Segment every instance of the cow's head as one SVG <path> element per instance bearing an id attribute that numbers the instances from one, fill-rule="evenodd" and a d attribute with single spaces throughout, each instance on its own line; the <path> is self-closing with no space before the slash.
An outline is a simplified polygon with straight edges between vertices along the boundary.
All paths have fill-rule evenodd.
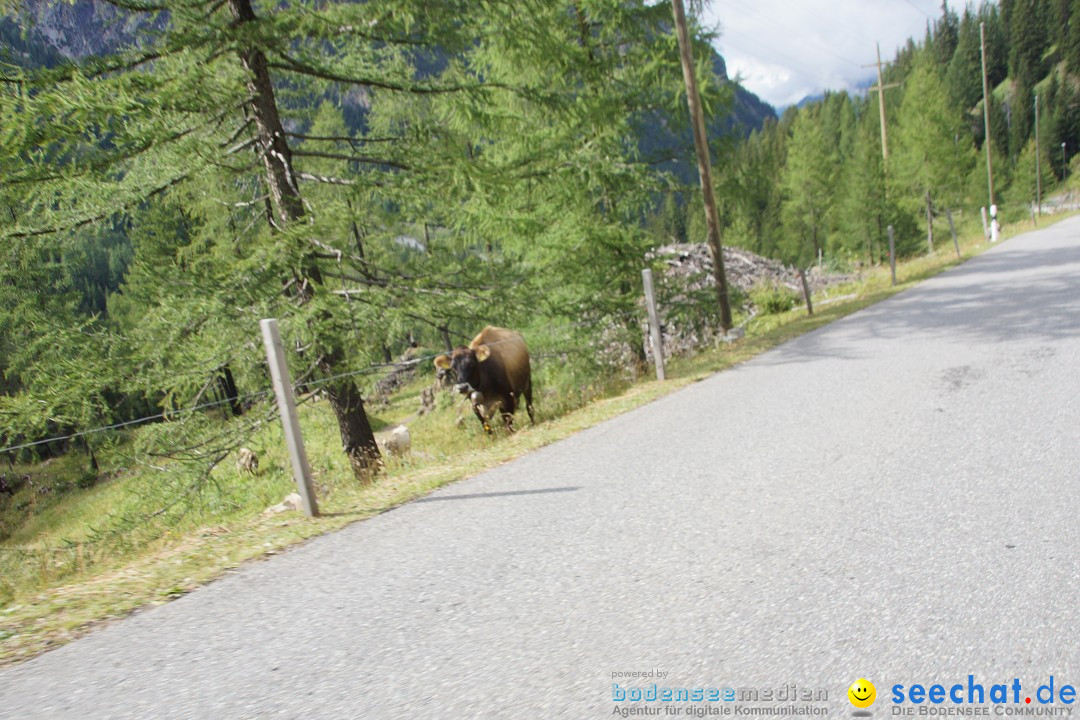
<path id="1" fill-rule="evenodd" d="M 449 372 L 454 380 L 455 384 L 455 390 L 463 394 L 470 394 L 479 389 L 481 383 L 480 378 L 480 365 L 490 357 L 490 348 L 486 345 L 480 345 L 475 348 L 458 347 L 451 355 L 440 355 L 433 360 L 438 371 Z"/>

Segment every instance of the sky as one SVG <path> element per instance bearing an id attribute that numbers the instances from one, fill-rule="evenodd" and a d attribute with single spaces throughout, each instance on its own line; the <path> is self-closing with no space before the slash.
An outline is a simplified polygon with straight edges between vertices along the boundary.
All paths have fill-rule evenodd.
<path id="1" fill-rule="evenodd" d="M 876 61 L 876 43 L 880 42 L 883 62 L 890 60 L 910 36 L 921 42 L 929 19 L 938 19 L 941 11 L 941 0 L 712 0 L 705 6 L 704 23 L 711 27 L 718 26 L 721 34 L 714 44 L 726 61 L 729 76 L 740 76 L 745 87 L 778 109 L 828 90 L 852 90 L 865 81 L 876 77 L 876 69 L 860 67 Z M 964 0 L 950 0 L 949 7 L 960 14 L 963 10 Z"/>

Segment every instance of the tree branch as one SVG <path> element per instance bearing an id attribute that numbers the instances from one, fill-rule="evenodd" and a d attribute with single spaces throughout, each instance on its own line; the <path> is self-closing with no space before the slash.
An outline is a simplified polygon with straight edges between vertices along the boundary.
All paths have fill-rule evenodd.
<path id="1" fill-rule="evenodd" d="M 478 83 L 469 85 L 437 86 L 413 85 L 396 83 L 370 78 L 351 77 L 337 73 L 327 68 L 316 67 L 296 60 L 282 53 L 278 53 L 283 62 L 267 61 L 267 67 L 284 71 L 297 73 L 335 82 L 378 88 L 399 92 L 405 92 L 415 94 L 440 94 L 490 88 L 511 89 L 507 86 L 494 83 Z"/>
<path id="2" fill-rule="evenodd" d="M 374 138 L 362 137 L 328 136 L 316 136 L 290 132 L 284 132 L 286 136 L 302 140 L 324 141 L 335 142 L 346 142 L 351 144 L 360 143 L 374 143 L 393 142 L 405 140 L 405 137 L 378 137 Z"/>
<path id="3" fill-rule="evenodd" d="M 48 228 L 8 234 L 7 238 L 26 238 L 71 231 L 105 219 L 133 205 L 155 196 L 182 182 L 190 177 L 190 173 L 186 173 L 177 177 L 165 184 L 156 188 L 146 195 L 133 200 L 128 204 L 101 214 L 79 221 L 71 225 L 60 227 Z"/>
<path id="4" fill-rule="evenodd" d="M 339 178 L 312 174 L 303 172 L 296 172 L 295 175 L 298 179 L 308 181 L 347 186 L 353 186 L 357 184 L 356 182 Z M 382 183 L 375 183 L 375 186 L 381 187 Z"/>
<path id="5" fill-rule="evenodd" d="M 411 170 L 412 168 L 400 162 L 361 155 L 349 155 L 317 151 L 292 150 L 293 156 L 323 158 L 340 160 L 393 167 L 403 170 Z"/>

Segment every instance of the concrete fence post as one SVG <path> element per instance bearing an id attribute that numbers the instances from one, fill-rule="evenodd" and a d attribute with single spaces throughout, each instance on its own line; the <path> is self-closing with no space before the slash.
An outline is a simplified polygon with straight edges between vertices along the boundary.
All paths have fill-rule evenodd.
<path id="1" fill-rule="evenodd" d="M 642 274 L 645 297 L 649 318 L 651 346 L 653 353 L 656 370 L 657 379 L 662 381 L 666 379 L 665 373 L 661 331 L 654 294 L 652 273 L 650 269 L 643 269 Z"/>
<path id="2" fill-rule="evenodd" d="M 310 517 L 315 517 L 319 514 L 309 465 L 298 420 L 294 392 L 289 373 L 279 329 L 276 319 L 262 319 L 260 324 L 275 394 L 296 483 L 305 513 Z"/>

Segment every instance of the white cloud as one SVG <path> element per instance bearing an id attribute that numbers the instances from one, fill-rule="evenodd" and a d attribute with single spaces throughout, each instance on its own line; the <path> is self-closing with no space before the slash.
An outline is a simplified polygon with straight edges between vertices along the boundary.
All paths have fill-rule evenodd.
<path id="1" fill-rule="evenodd" d="M 890 61 L 910 36 L 919 41 L 924 37 L 927 22 L 939 18 L 941 10 L 941 0 L 713 0 L 705 8 L 704 21 L 710 25 L 719 24 L 721 34 L 715 44 L 726 60 L 731 75 L 740 75 L 747 88 L 774 106 L 781 107 L 827 90 L 849 90 L 876 75 L 874 69 L 861 67 L 875 61 L 876 43 L 881 42 L 882 61 Z M 963 3 L 953 0 L 949 7 L 960 14 L 963 10 Z"/>

